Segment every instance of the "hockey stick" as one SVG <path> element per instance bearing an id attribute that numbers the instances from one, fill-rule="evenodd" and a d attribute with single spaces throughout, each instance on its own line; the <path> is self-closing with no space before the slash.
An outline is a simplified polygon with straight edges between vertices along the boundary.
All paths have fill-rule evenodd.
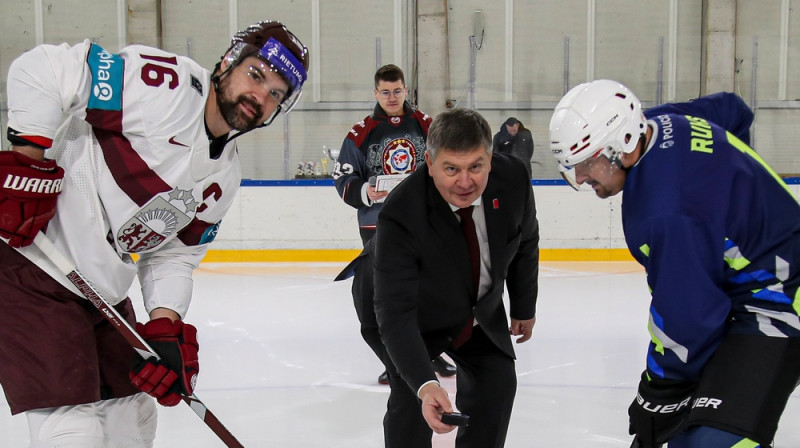
<path id="1" fill-rule="evenodd" d="M 106 301 L 77 269 L 55 246 L 41 231 L 35 238 L 33 242 L 41 251 L 66 277 L 100 312 L 121 334 L 144 359 L 155 357 L 158 361 L 160 357 L 117 311 Z M 217 418 L 196 395 L 192 394 L 191 396 L 181 396 L 190 407 L 222 441 L 228 448 L 244 448 L 242 444 L 229 432 Z"/>

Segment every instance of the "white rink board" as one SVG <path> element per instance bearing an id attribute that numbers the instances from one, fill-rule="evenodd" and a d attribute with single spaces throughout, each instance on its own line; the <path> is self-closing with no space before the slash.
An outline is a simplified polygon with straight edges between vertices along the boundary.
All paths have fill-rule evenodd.
<path id="1" fill-rule="evenodd" d="M 217 238 L 212 246 L 214 250 L 231 249 L 245 250 L 256 249 L 361 249 L 361 242 L 357 228 L 356 211 L 341 200 L 333 186 L 248 186 L 242 187 L 232 208 L 224 220 Z M 614 249 L 625 248 L 620 216 L 622 199 L 621 195 L 605 200 L 597 198 L 593 192 L 576 192 L 567 186 L 557 185 L 533 186 L 540 229 L 540 247 L 544 249 Z M 789 185 L 796 197 L 800 197 L 800 185 Z"/>

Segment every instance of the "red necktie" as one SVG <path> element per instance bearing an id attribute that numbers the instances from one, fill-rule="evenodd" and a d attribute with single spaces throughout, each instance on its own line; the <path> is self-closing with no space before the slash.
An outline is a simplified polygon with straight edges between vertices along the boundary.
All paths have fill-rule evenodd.
<path id="1" fill-rule="evenodd" d="M 459 209 L 455 212 L 461 217 L 461 226 L 467 242 L 469 250 L 471 265 L 472 281 L 474 296 L 470 298 L 473 306 L 477 299 L 480 277 L 480 251 L 475 224 L 472 216 L 473 206 Z M 471 337 L 474 321 L 474 317 L 471 313 L 468 321 L 453 343 L 453 348 L 458 348 L 466 342 Z"/>

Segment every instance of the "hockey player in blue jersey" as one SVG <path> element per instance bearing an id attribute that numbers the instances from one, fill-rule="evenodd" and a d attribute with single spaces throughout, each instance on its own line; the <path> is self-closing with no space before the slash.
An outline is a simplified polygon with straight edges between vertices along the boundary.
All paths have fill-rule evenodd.
<path id="1" fill-rule="evenodd" d="M 637 395 L 629 409 L 633 447 L 658 447 L 669 441 L 669 447 L 737 448 L 770 447 L 783 411 L 800 375 L 800 206 L 788 187 L 748 144 L 752 113 L 739 97 L 725 92 L 689 102 L 659 106 L 643 112 L 639 101 L 629 89 L 615 81 L 599 80 L 574 87 L 557 105 L 550 123 L 551 151 L 558 161 L 563 175 L 574 187 L 590 186 L 601 199 L 623 192 L 622 219 L 626 242 L 634 258 L 645 267 L 651 295 L 649 327 L 651 339 Z"/>

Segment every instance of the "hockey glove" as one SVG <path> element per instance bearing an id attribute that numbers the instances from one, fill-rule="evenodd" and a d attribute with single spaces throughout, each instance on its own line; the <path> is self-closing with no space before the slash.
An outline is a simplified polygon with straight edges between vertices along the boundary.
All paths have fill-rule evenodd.
<path id="1" fill-rule="evenodd" d="M 138 358 L 134 363 L 130 374 L 130 378 L 134 386 L 156 398 L 162 406 L 175 406 L 180 402 L 182 395 L 189 396 L 193 394 L 197 376 L 199 372 L 198 351 L 198 345 L 196 337 L 196 328 L 179 320 L 173 321 L 167 317 L 151 320 L 145 324 L 137 323 L 136 330 L 161 357 L 158 361 L 153 357 L 146 359 Z"/>
<path id="2" fill-rule="evenodd" d="M 644 448 L 655 448 L 659 447 L 680 430 L 689 412 L 691 395 L 694 389 L 694 383 L 674 380 L 654 379 L 649 379 L 645 371 L 639 384 L 637 396 L 629 408 L 628 412 L 630 417 L 629 434 L 635 435 L 633 446 L 638 446 Z"/>
<path id="3" fill-rule="evenodd" d="M 44 229 L 55 214 L 57 198 L 61 191 L 64 171 L 54 160 L 39 161 L 14 150 L 10 151 L 0 151 L 0 217 L 0 236 L 9 239 L 8 244 L 15 248 L 29 245 L 40 230 Z"/>

